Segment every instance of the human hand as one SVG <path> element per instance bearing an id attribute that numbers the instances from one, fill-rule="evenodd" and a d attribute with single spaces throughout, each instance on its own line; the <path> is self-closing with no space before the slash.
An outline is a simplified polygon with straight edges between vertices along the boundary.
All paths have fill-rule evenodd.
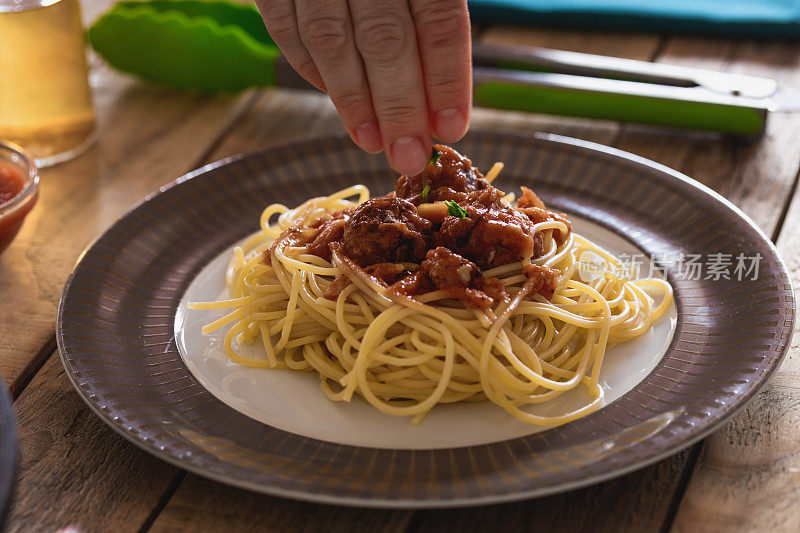
<path id="1" fill-rule="evenodd" d="M 430 158 L 432 135 L 445 144 L 456 141 L 466 132 L 471 105 L 471 42 L 466 0 L 255 0 L 269 33 L 295 70 L 313 85 L 329 94 L 351 138 L 367 152 L 377 153 L 385 149 L 390 165 L 399 172 L 412 175 L 421 171 Z"/>

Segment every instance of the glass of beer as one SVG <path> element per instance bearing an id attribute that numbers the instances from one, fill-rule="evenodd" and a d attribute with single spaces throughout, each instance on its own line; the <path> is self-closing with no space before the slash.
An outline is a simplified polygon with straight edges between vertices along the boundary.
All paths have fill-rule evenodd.
<path id="1" fill-rule="evenodd" d="M 89 85 L 83 33 L 78 0 L 0 0 L 0 137 L 16 143 L 34 156 L 39 167 L 51 165 L 70 159 L 85 149 L 94 138 L 95 117 Z"/>

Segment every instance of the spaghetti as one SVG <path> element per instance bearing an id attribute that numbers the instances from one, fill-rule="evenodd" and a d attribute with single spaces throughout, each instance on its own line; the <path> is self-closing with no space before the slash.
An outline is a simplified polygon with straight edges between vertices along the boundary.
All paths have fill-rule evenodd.
<path id="1" fill-rule="evenodd" d="M 672 303 L 672 288 L 661 279 L 632 280 L 614 255 L 572 231 L 566 217 L 546 211 L 542 203 L 526 188 L 517 205 L 489 184 L 463 157 L 446 147 L 437 147 L 443 158 L 416 179 L 411 195 L 402 176 L 395 194 L 371 200 L 366 186 L 355 185 L 326 197 L 312 198 L 293 210 L 276 203 L 262 211 L 259 232 L 235 250 L 227 271 L 228 301 L 190 304 L 193 309 L 232 309 L 227 315 L 203 327 L 203 334 L 231 325 L 224 342 L 229 359 L 244 366 L 317 372 L 324 395 L 335 401 L 349 401 L 356 392 L 379 411 L 420 421 L 436 404 L 489 399 L 523 422 L 550 427 L 574 420 L 602 407 L 604 395 L 598 379 L 607 346 L 627 341 L 649 330 Z M 555 416 L 534 415 L 528 408 L 582 386 L 588 391 L 591 400 L 573 411 Z M 455 156 L 463 158 L 459 172 L 471 172 L 472 180 L 458 190 L 451 187 Z M 267 356 L 248 359 L 237 352 L 238 345 L 262 342 Z M 482 220 L 493 223 L 477 246 L 470 247 Z M 471 225 L 470 233 L 453 241 L 450 228 Z M 424 238 L 424 250 L 415 249 L 416 229 Z M 393 229 L 404 232 L 399 240 L 390 240 Z M 380 239 L 392 241 L 394 248 L 387 252 Z M 516 217 L 527 220 L 520 234 Z M 499 220 L 512 224 L 505 234 Z M 501 167 L 495 166 L 489 176 L 494 179 Z M 451 241 L 451 248 L 431 245 Z"/>

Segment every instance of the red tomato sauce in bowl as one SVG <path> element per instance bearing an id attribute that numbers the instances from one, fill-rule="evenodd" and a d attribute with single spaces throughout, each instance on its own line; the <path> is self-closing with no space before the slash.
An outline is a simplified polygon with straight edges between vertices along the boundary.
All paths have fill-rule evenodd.
<path id="1" fill-rule="evenodd" d="M 35 204 L 38 197 L 38 174 L 32 160 L 16 147 L 0 142 L 0 254 L 9 245 L 20 229 L 25 218 Z"/>
<path id="2" fill-rule="evenodd" d="M 24 180 L 19 172 L 7 165 L 0 163 L 0 206 L 7 203 L 15 197 L 24 187 Z"/>

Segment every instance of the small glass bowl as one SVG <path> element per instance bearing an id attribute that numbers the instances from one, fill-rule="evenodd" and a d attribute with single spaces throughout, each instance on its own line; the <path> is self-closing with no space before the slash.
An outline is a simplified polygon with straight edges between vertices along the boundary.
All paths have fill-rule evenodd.
<path id="1" fill-rule="evenodd" d="M 0 165 L 8 166 L 17 171 L 23 179 L 23 188 L 10 200 L 0 205 L 0 254 L 9 245 L 18 232 L 25 218 L 38 199 L 39 185 L 39 177 L 38 170 L 34 163 L 33 158 L 28 155 L 18 146 L 12 143 L 0 140 Z"/>

